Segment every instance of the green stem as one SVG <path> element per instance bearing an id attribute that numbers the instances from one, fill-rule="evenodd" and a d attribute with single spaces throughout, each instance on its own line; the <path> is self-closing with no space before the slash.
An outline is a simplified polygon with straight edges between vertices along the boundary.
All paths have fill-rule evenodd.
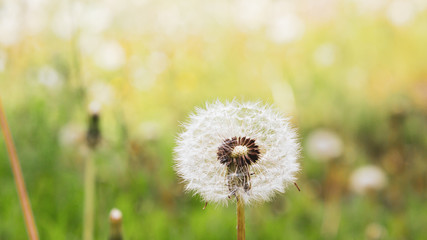
<path id="1" fill-rule="evenodd" d="M 122 221 L 121 212 L 117 209 L 113 209 L 110 213 L 110 233 L 109 240 L 123 240 L 122 233 L 121 224 L 122 226 Z"/>
<path id="2" fill-rule="evenodd" d="M 236 196 L 237 204 L 237 240 L 245 240 L 245 220 L 244 203 L 241 199 L 240 197 Z"/>
<path id="3" fill-rule="evenodd" d="M 95 187 L 95 168 L 94 157 L 89 157 L 91 158 L 86 159 L 85 164 L 84 187 L 84 208 L 83 231 L 83 240 L 93 240 L 94 218 L 94 209 Z"/>

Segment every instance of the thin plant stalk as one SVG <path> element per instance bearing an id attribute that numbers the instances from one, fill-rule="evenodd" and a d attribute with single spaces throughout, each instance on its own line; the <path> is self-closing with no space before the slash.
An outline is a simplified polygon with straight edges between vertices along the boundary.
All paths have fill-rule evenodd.
<path id="1" fill-rule="evenodd" d="M 94 218 L 94 210 L 95 188 L 95 165 L 93 157 L 90 157 L 85 160 L 84 185 L 84 208 L 83 231 L 83 240 L 93 240 Z"/>
<path id="2" fill-rule="evenodd" d="M 245 208 L 244 203 L 241 199 L 240 197 L 236 197 L 237 203 L 237 240 L 245 240 Z"/>
<path id="3" fill-rule="evenodd" d="M 8 153 L 15 182 L 20 202 L 24 217 L 28 235 L 30 240 L 37 240 L 39 239 L 37 230 L 32 211 L 30 202 L 27 193 L 23 176 L 21 169 L 20 164 L 9 128 L 5 114 L 2 105 L 1 98 L 0 101 L 0 123 Z"/>
<path id="4" fill-rule="evenodd" d="M 83 236 L 83 240 L 93 240 L 94 224 L 94 216 L 95 208 L 94 210 L 95 188 L 96 167 L 95 164 L 95 150 L 100 140 L 99 117 L 98 108 L 94 108 L 90 116 L 89 120 L 89 127 L 86 138 L 88 147 L 91 149 L 89 156 L 85 161 L 84 178 L 84 197 Z"/>
<path id="5" fill-rule="evenodd" d="M 123 240 L 122 231 L 122 226 L 121 228 L 122 222 L 122 214 L 120 210 L 116 209 L 112 209 L 110 213 L 110 233 L 109 240 Z"/>

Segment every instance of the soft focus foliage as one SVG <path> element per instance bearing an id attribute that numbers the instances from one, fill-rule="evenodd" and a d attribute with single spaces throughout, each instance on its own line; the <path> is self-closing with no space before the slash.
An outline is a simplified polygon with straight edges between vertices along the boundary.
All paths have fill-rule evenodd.
<path id="1" fill-rule="evenodd" d="M 247 209 L 247 238 L 253 239 L 422 239 L 426 236 L 427 140 L 427 2 L 423 0 L 323 0 L 313 1 L 227 0 L 141 1 L 13 0 L 2 0 L 0 4 L 0 94 L 6 109 L 25 177 L 41 239 L 81 239 L 83 204 L 83 163 L 91 153 L 85 144 L 89 104 L 95 102 L 101 109 L 102 142 L 95 153 L 97 171 L 95 239 L 107 239 L 109 212 L 115 206 L 123 212 L 123 232 L 128 239 L 232 239 L 235 235 L 235 206 L 223 207 L 209 206 L 203 212 L 201 200 L 184 193 L 184 186 L 173 171 L 173 150 L 176 133 L 182 130 L 178 122 L 183 122 L 195 106 L 201 106 L 207 101 L 234 99 L 272 103 L 290 117 L 299 131 L 303 149 L 298 183 L 302 191 L 291 188 L 268 204 L 256 205 Z M 3 141 L 0 137 L 0 239 L 26 239 L 23 220 Z M 367 165 L 380 168 L 388 184 L 380 189 L 361 194 L 350 191 L 350 176 L 354 170 Z M 340 143 L 340 152 L 325 154 L 332 146 L 322 147 L 321 155 L 308 151 L 309 136 L 319 130 L 333 133 L 334 143 Z"/>

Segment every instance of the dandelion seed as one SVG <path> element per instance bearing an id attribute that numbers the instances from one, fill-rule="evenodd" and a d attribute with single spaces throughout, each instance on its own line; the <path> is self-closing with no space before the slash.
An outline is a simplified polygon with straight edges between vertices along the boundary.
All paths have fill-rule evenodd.
<path id="1" fill-rule="evenodd" d="M 283 192 L 288 185 L 294 183 L 296 172 L 300 169 L 297 160 L 299 152 L 299 145 L 295 131 L 290 125 L 289 120 L 275 111 L 272 107 L 252 102 L 240 103 L 236 101 L 222 103 L 218 101 L 212 104 L 207 104 L 205 109 L 197 109 L 195 114 L 190 116 L 190 121 L 184 125 L 185 129 L 179 136 L 175 150 L 176 170 L 186 183 L 186 189 L 201 195 L 205 201 L 223 203 L 227 203 L 228 199 L 234 196 L 241 199 L 244 203 L 267 201 L 277 192 Z"/>

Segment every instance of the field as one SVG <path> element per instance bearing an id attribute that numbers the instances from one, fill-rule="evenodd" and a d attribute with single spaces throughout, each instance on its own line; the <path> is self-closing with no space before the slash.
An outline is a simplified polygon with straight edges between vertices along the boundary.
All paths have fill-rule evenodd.
<path id="1" fill-rule="evenodd" d="M 204 211 L 201 197 L 185 191 L 185 186 L 174 170 L 174 149 L 177 136 L 195 108 L 217 100 L 259 101 L 271 105 L 290 118 L 298 133 L 302 148 L 297 182 L 302 191 L 290 186 L 270 202 L 246 206 L 246 237 L 252 239 L 424 239 L 427 233 L 427 136 L 427 2 L 422 0 L 400 0 L 242 1 L 168 0 L 154 1 L 70 0 L 54 1 L 48 0 L 24 1 L 2 0 L 0 4 L 0 94 L 20 160 L 40 239 L 82 239 L 85 189 L 85 169 L 91 160 L 95 168 L 94 239 L 109 239 L 109 212 L 113 207 L 123 211 L 123 239 L 234 239 L 236 235 L 235 205 L 232 201 L 226 206 L 210 203 Z M 26 239 L 27 235 L 3 136 L 0 141 L 0 240 Z M 91 111 L 99 107 L 101 141 L 94 149 L 87 146 L 86 137 Z"/>

